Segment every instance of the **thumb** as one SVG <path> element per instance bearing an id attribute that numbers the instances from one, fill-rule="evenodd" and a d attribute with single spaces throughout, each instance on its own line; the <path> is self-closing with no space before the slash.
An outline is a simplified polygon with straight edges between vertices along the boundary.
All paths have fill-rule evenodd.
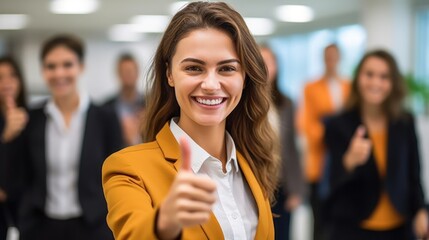
<path id="1" fill-rule="evenodd" d="M 16 104 L 14 99 L 12 98 L 14 97 L 9 96 L 7 98 L 6 96 L 5 103 L 6 109 L 9 110 L 16 108 Z"/>
<path id="2" fill-rule="evenodd" d="M 182 163 L 181 170 L 184 171 L 191 171 L 191 151 L 190 146 L 188 140 L 184 137 L 183 136 L 180 140 L 180 146 L 182 158 Z"/>
<path id="3" fill-rule="evenodd" d="M 354 138 L 364 138 L 366 133 L 366 129 L 365 126 L 361 125 L 356 129 L 354 136 Z"/>

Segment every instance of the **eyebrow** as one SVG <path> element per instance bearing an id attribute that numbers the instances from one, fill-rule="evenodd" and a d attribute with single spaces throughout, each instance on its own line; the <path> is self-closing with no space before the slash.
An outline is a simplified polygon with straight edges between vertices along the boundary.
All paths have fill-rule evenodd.
<path id="1" fill-rule="evenodd" d="M 199 59 L 193 58 L 186 58 L 182 60 L 181 63 L 188 62 L 192 62 L 197 63 L 203 65 L 207 64 L 203 61 Z M 240 64 L 240 61 L 237 59 L 226 59 L 228 60 L 224 60 L 217 63 L 217 65 L 219 65 L 235 62 L 239 64 Z"/>

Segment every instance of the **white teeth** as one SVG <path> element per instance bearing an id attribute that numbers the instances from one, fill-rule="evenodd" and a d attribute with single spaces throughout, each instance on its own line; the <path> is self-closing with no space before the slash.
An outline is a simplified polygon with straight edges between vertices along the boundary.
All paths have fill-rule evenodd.
<path id="1" fill-rule="evenodd" d="M 211 106 L 220 104 L 221 103 L 223 99 L 222 98 L 214 99 L 205 99 L 197 97 L 196 100 L 197 102 L 202 104 Z"/>

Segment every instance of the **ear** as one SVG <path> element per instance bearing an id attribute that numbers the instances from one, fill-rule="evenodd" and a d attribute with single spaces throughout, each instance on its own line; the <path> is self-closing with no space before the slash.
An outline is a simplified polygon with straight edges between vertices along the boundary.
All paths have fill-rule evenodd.
<path id="1" fill-rule="evenodd" d="M 168 63 L 166 63 L 166 73 L 168 84 L 170 87 L 174 87 L 174 82 L 172 78 L 170 69 Z"/>

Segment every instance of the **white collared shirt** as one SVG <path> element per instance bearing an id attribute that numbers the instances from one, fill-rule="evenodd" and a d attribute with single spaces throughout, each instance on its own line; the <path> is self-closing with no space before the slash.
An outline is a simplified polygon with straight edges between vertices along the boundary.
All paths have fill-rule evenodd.
<path id="1" fill-rule="evenodd" d="M 341 82 L 333 78 L 331 80 L 330 78 L 328 82 L 329 90 L 334 110 L 337 111 L 342 108 L 342 95 Z"/>
<path id="2" fill-rule="evenodd" d="M 253 195 L 239 167 L 236 154 L 236 150 L 234 142 L 228 132 L 225 133 L 227 149 L 227 156 L 226 173 L 223 172 L 221 161 L 212 156 L 197 144 L 176 124 L 177 118 L 170 120 L 170 129 L 178 142 L 181 137 L 186 137 L 190 144 L 191 150 L 191 167 L 194 173 L 201 175 L 206 175 L 216 182 L 217 188 L 217 196 L 218 198 L 213 207 L 213 212 L 222 229 L 225 239 L 244 240 L 254 239 L 258 222 L 258 212 Z"/>
<path id="3" fill-rule="evenodd" d="M 55 219 L 68 219 L 81 216 L 82 212 L 78 197 L 78 180 L 80 159 L 87 112 L 90 102 L 88 95 L 79 95 L 79 107 L 72 115 L 69 127 L 66 126 L 65 121 L 60 111 L 52 99 L 50 99 L 45 107 L 45 113 L 47 114 L 45 147 L 47 155 L 47 192 L 45 208 L 46 215 Z"/>

